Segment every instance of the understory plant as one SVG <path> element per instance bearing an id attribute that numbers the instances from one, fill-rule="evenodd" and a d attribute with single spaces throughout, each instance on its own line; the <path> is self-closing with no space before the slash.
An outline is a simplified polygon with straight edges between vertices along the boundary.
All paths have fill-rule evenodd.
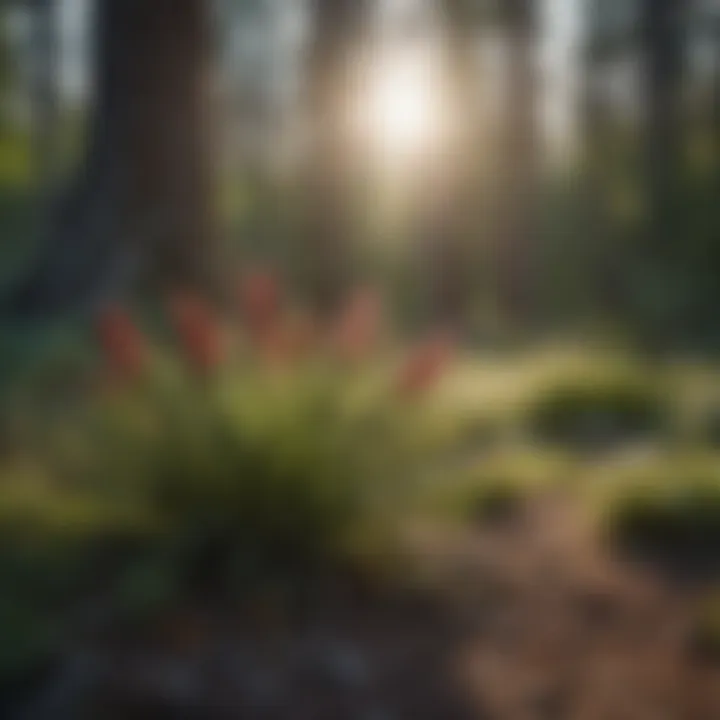
<path id="1" fill-rule="evenodd" d="M 612 540 L 622 549 L 638 552 L 672 564 L 679 562 L 689 570 L 697 563 L 705 565 L 706 560 L 714 564 L 720 544 L 720 464 L 715 456 L 662 457 L 651 463 L 618 474 L 606 491 L 608 498 L 605 504 L 605 524 Z"/>
<path id="2" fill-rule="evenodd" d="M 6 541 L 0 554 L 0 584 L 14 588 L 0 605 L 0 626 L 17 634 L 4 662 L 10 669 L 57 647 L 76 631 L 75 618 L 100 607 L 112 617 L 156 612 L 181 598 L 217 591 L 234 598 L 265 582 L 306 583 L 314 574 L 362 561 L 362 554 L 391 536 L 398 517 L 409 509 L 417 484 L 444 449 L 444 438 L 432 416 L 430 393 L 450 362 L 450 343 L 444 336 L 434 336 L 400 357 L 382 351 L 382 314 L 378 299 L 369 290 L 355 293 L 331 322 L 319 324 L 283 300 L 279 284 L 269 274 L 255 273 L 241 284 L 237 312 L 221 316 L 202 299 L 183 293 L 172 298 L 166 312 L 166 339 L 142 330 L 140 322 L 124 307 L 106 308 L 98 318 L 94 333 L 99 351 L 92 391 L 42 434 L 45 441 L 31 464 L 36 470 L 31 481 L 20 482 L 11 473 L 0 479 L 0 532 Z"/>

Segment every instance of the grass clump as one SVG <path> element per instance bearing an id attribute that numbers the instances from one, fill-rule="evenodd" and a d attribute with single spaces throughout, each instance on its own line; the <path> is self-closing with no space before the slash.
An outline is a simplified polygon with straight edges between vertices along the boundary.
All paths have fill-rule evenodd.
<path id="1" fill-rule="evenodd" d="M 69 638 L 82 637 L 91 615 L 112 599 L 113 587 L 110 580 L 132 557 L 131 548 L 146 547 L 154 532 L 153 522 L 140 507 L 118 504 L 101 492 L 84 490 L 78 486 L 65 486 L 51 475 L 8 468 L 0 476 L 0 584 L 3 589 L 0 605 L 0 683 L 58 653 Z"/>
<path id="2" fill-rule="evenodd" d="M 120 453 L 143 458 L 137 467 L 135 484 L 140 498 L 175 534 L 192 538 L 199 545 L 214 545 L 246 567 L 306 568 L 332 559 L 348 550 L 353 537 L 373 524 L 368 519 L 388 514 L 407 489 L 408 475 L 416 462 L 407 444 L 411 439 L 400 419 L 402 412 L 378 398 L 357 398 L 349 385 L 326 376 L 266 377 L 259 375 L 224 382 L 212 391 L 184 399 L 174 398 L 171 413 L 150 423 L 152 430 L 139 440 L 131 434 L 121 442 Z M 132 447 L 122 450 L 122 442 L 129 442 Z"/>
<path id="3" fill-rule="evenodd" d="M 489 456 L 460 469 L 453 475 L 439 479 L 433 486 L 428 505 L 448 517 L 465 521 L 484 523 L 509 520 L 518 516 L 530 499 L 538 493 L 560 485 L 569 471 L 567 459 L 550 453 L 543 454 L 533 451 L 524 452 L 517 447 Z"/>
<path id="4" fill-rule="evenodd" d="M 690 569 L 697 563 L 712 562 L 720 549 L 720 465 L 716 460 L 695 458 L 666 459 L 618 476 L 606 508 L 606 523 L 611 538 L 619 548 L 652 556 L 671 564 L 677 560 Z"/>
<path id="5" fill-rule="evenodd" d="M 423 464 L 422 438 L 412 430 L 419 411 L 399 407 L 374 391 L 340 378 L 303 371 L 302 375 L 277 377 L 257 372 L 221 381 L 214 386 L 175 388 L 169 393 L 123 395 L 86 409 L 86 448 L 50 445 L 47 476 L 3 479 L 0 494 L 0 584 L 4 589 L 0 612 L 0 635 L 13 639 L 0 649 L 0 678 L 53 653 L 78 632 L 84 609 L 100 607 L 112 617 L 141 618 L 198 595 L 218 593 L 238 600 L 262 586 L 281 582 L 298 589 L 314 577 L 362 564 L 364 549 L 390 540 L 393 524 L 409 503 Z"/>
<path id="6" fill-rule="evenodd" d="M 689 630 L 687 641 L 688 650 L 694 658 L 716 665 L 720 664 L 720 595 L 714 592 L 700 602 L 694 613 Z"/>
<path id="7" fill-rule="evenodd" d="M 410 507 L 419 480 L 436 461 L 453 435 L 444 419 L 435 415 L 426 397 L 444 367 L 447 349 L 441 340 L 419 347 L 397 367 L 366 357 L 370 305 L 366 298 L 340 328 L 308 349 L 295 328 L 277 314 L 271 283 L 255 278 L 248 302 L 256 306 L 246 321 L 247 331 L 227 338 L 225 323 L 211 315 L 204 303 L 186 297 L 173 308 L 179 354 L 150 342 L 126 312 L 116 307 L 99 320 L 98 338 L 104 366 L 92 377 L 91 392 L 41 421 L 34 436 L 41 441 L 14 462 L 38 469 L 29 483 L 12 475 L 0 480 L 0 586 L 12 588 L 0 605 L 0 635 L 12 631 L 14 639 L 0 659 L 0 676 L 54 652 L 77 633 L 76 619 L 100 608 L 111 616 L 137 618 L 203 595 L 241 600 L 263 588 L 280 584 L 299 589 L 324 576 L 363 565 L 368 547 L 378 558 L 388 551 L 398 519 Z"/>
<path id="8" fill-rule="evenodd" d="M 495 477 L 490 476 L 483 478 L 476 495 L 472 498 L 468 506 L 473 519 L 482 523 L 508 520 L 517 516 L 520 512 L 526 498 L 522 488 L 510 478 L 501 476 Z"/>
<path id="9" fill-rule="evenodd" d="M 655 436 L 667 429 L 671 412 L 665 397 L 658 389 L 657 379 L 639 369 L 629 368 L 597 367 L 546 380 L 540 386 L 526 408 L 526 425 L 531 435 L 541 441 L 590 449 Z"/>

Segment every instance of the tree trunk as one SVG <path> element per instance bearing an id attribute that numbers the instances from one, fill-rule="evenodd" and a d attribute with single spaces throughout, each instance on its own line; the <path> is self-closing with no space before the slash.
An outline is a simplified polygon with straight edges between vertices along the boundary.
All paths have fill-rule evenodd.
<path id="1" fill-rule="evenodd" d="M 713 81 L 711 117 L 715 156 L 716 164 L 720 159 L 720 21 L 715 21 L 712 31 L 713 35 L 714 54 L 713 61 Z"/>
<path id="2" fill-rule="evenodd" d="M 535 205 L 538 186 L 538 153 L 539 149 L 537 60 L 536 53 L 537 13 L 537 0 L 504 0 L 501 21 L 504 25 L 508 49 L 507 67 L 505 81 L 505 98 L 501 128 L 501 156 L 498 173 L 498 185 L 500 196 L 498 206 L 500 227 L 496 237 L 498 261 L 499 305 L 503 320 L 510 330 L 518 330 L 528 322 L 533 303 L 532 266 L 534 249 L 532 235 L 535 222 Z"/>
<path id="3" fill-rule="evenodd" d="M 50 0 L 35 0 L 33 8 L 34 44 L 33 55 L 37 64 L 35 75 L 35 104 L 34 113 L 36 164 L 37 175 L 42 189 L 49 189 L 56 166 L 55 162 L 56 138 L 58 115 L 58 100 L 57 71 L 59 59 L 56 17 L 57 6 Z"/>
<path id="4" fill-rule="evenodd" d="M 683 256 L 685 249 L 678 240 L 685 227 L 681 196 L 683 123 L 682 114 L 682 95 L 684 71 L 685 31 L 684 22 L 687 2 L 683 0 L 644 0 L 642 4 L 641 28 L 644 80 L 644 181 L 647 203 L 648 219 L 634 266 L 641 275 L 635 284 L 638 288 L 638 318 L 647 334 L 647 339 L 654 347 L 659 348 L 673 342 L 678 333 L 684 333 L 691 318 L 687 314 L 688 292 L 662 292 L 680 279 L 686 264 Z"/>
<path id="5" fill-rule="evenodd" d="M 471 5 L 457 0 L 443 0 L 442 7 L 445 22 L 444 73 L 448 91 L 446 118 L 449 125 L 446 131 L 440 164 L 430 169 L 424 182 L 427 195 L 419 210 L 420 234 L 426 239 L 430 280 L 430 309 L 432 321 L 458 333 L 467 329 L 471 284 L 470 276 L 473 253 L 470 245 L 473 214 L 478 199 L 477 154 L 479 145 L 478 130 L 478 71 L 475 52 L 478 35 L 478 24 Z"/>
<path id="6" fill-rule="evenodd" d="M 614 44 L 614 39 L 603 25 L 606 0 L 591 0 L 587 7 L 585 23 L 583 85 L 581 112 L 583 152 L 583 211 L 580 216 L 583 225 L 582 232 L 588 245 L 586 251 L 592 258 L 592 276 L 583 279 L 592 284 L 593 304 L 606 320 L 622 318 L 627 311 L 627 247 L 620 247 L 611 241 L 607 202 L 608 182 L 606 163 L 611 119 L 605 89 L 601 81 L 608 62 L 613 57 L 608 55 L 607 47 Z"/>
<path id="7" fill-rule="evenodd" d="M 351 274 L 351 168 L 353 153 L 348 124 L 347 105 L 351 98 L 353 62 L 362 40 L 368 17 L 368 3 L 364 0 L 312 0 L 314 30 L 308 66 L 308 111 L 310 127 L 307 188 L 309 192 L 305 233 L 304 261 L 311 300 L 321 314 L 332 312 L 339 302 L 344 288 Z"/>
<path id="8" fill-rule="evenodd" d="M 670 209 L 678 175 L 682 135 L 681 99 L 684 63 L 684 10 L 685 0 L 643 0 L 642 28 L 644 49 L 646 110 L 645 117 L 647 175 L 650 211 L 654 220 L 655 230 L 662 235 L 665 213 Z"/>
<path id="9" fill-rule="evenodd" d="M 95 308 L 104 299 L 123 292 L 140 277 L 151 277 L 165 283 L 197 285 L 207 281 L 215 236 L 213 225 L 212 159 L 208 121 L 210 37 L 208 2 L 199 0 L 96 0 L 95 96 L 85 160 L 68 194 L 58 204 L 44 252 L 33 273 L 11 298 L 10 313 L 23 316 L 41 315 Z"/>

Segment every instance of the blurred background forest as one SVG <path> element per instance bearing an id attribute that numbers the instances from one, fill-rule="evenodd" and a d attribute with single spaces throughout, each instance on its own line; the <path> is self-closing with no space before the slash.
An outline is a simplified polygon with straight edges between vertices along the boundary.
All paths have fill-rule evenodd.
<path id="1" fill-rule="evenodd" d="M 195 253 L 225 253 L 245 264 L 270 263 L 300 283 L 311 275 L 351 272 L 392 292 L 405 322 L 424 322 L 450 312 L 476 343 L 487 344 L 557 332 L 612 332 L 648 348 L 713 349 L 719 339 L 714 324 L 718 287 L 715 259 L 719 71 L 717 7 L 711 2 L 531 2 L 424 2 L 332 3 L 327 18 L 308 3 L 255 2 L 217 2 L 213 7 L 213 137 L 218 169 L 219 245 L 198 241 Z M 32 260 L 37 237 L 47 228 L 57 190 L 82 160 L 93 106 L 102 102 L 94 90 L 94 21 L 89 2 L 6 2 L 3 7 L 2 239 L 3 277 L 12 278 Z M 311 150 L 313 127 L 346 121 L 341 151 L 346 167 L 331 169 L 334 200 L 324 196 L 320 220 L 313 220 L 308 175 L 328 148 Z M 330 101 L 312 90 L 331 64 L 342 88 Z M 322 246 L 312 222 L 336 225 L 331 250 Z M 178 219 L 168 217 L 133 233 L 161 234 Z M 327 54 L 324 70 L 313 70 L 313 58 Z"/>

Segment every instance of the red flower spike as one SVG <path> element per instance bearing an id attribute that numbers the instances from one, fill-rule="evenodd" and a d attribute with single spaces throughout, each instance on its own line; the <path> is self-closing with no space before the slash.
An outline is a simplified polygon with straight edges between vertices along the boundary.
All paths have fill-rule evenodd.
<path id="1" fill-rule="evenodd" d="M 221 329 L 209 307 L 201 299 L 185 294 L 180 294 L 172 298 L 170 302 L 170 317 L 186 358 L 192 368 L 200 375 L 209 375 L 221 365 L 225 357 L 225 349 Z"/>
<path id="2" fill-rule="evenodd" d="M 275 277 L 271 273 L 255 271 L 248 274 L 241 279 L 239 290 L 239 302 L 243 320 L 251 336 L 256 339 L 265 334 L 277 322 L 280 312 L 281 298 L 280 287 Z"/>
<path id="3" fill-rule="evenodd" d="M 286 338 L 288 355 L 293 359 L 301 359 L 306 357 L 311 354 L 317 345 L 318 337 L 318 332 L 315 324 L 309 315 L 300 313 L 294 316 L 289 319 L 286 327 Z"/>
<path id="4" fill-rule="evenodd" d="M 307 319 L 302 316 L 289 315 L 280 319 L 255 338 L 255 350 L 263 361 L 272 365 L 287 365 L 306 357 L 312 348 L 314 337 L 313 328 Z"/>
<path id="5" fill-rule="evenodd" d="M 102 312 L 97 321 L 96 328 L 97 337 L 104 357 L 113 374 L 123 379 L 135 379 L 143 373 L 146 365 L 146 345 L 144 337 L 135 325 L 128 313 L 116 305 Z"/>
<path id="6" fill-rule="evenodd" d="M 366 358 L 376 345 L 379 338 L 383 315 L 381 300 L 373 289 L 362 289 L 352 295 L 341 314 L 333 332 L 332 340 L 334 348 L 343 359 L 354 361 L 358 361 Z"/>
<path id="7" fill-rule="evenodd" d="M 435 387 L 445 373 L 453 357 L 453 344 L 450 338 L 444 334 L 439 334 L 417 347 L 407 359 L 401 368 L 397 381 L 397 389 L 404 395 L 417 395 L 425 392 Z"/>

